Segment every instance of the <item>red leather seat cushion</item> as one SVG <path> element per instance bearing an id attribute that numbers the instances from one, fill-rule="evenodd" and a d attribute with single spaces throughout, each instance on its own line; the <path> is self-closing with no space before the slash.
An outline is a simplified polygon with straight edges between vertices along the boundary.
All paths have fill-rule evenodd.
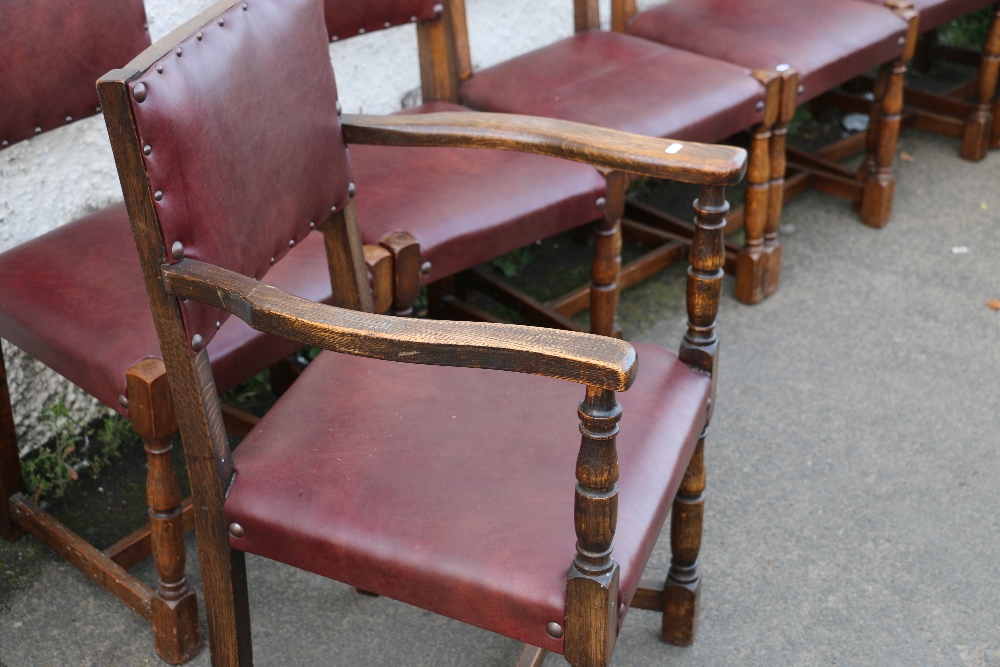
<path id="1" fill-rule="evenodd" d="M 664 4 L 640 13 L 630 22 L 628 30 L 633 35 L 754 69 L 771 69 L 780 64 L 789 64 L 798 70 L 804 90 L 799 99 L 805 101 L 900 55 L 903 49 L 899 41 L 906 31 L 906 23 L 885 7 L 851 0 L 672 0 Z"/>
<path id="2" fill-rule="evenodd" d="M 233 453 L 237 473 L 225 504 L 226 519 L 244 526 L 244 538 L 231 538 L 232 547 L 273 559 L 560 653 L 563 642 L 547 635 L 545 624 L 564 620 L 565 578 L 575 554 L 574 506 L 575 464 L 580 442 L 576 409 L 585 392 L 582 386 L 551 379 L 504 372 L 413 365 L 322 353 Z M 704 424 L 710 381 L 678 361 L 675 354 L 653 346 L 637 345 L 642 369 L 633 388 L 621 394 L 619 511 L 613 554 L 621 566 L 620 597 L 628 607 Z"/>
<path id="3" fill-rule="evenodd" d="M 388 232 L 409 231 L 419 242 L 423 260 L 432 262 L 431 272 L 423 277 L 424 283 L 446 277 L 520 247 L 602 217 L 595 201 L 606 193 L 605 179 L 590 165 L 522 153 L 479 149 L 388 147 L 353 145 L 349 149 L 358 191 L 356 202 L 364 243 L 375 244 Z M 437 102 L 411 109 L 403 113 L 425 113 L 469 110 L 453 104 Z"/>
<path id="4" fill-rule="evenodd" d="M 983 8 L 991 6 L 996 0 L 912 0 L 914 8 L 920 13 L 920 32 L 931 30 L 960 17 Z M 866 0 L 876 4 L 883 4 L 884 0 Z"/>
<path id="5" fill-rule="evenodd" d="M 0 255 L 0 335 L 109 406 L 128 416 L 117 400 L 125 391 L 125 372 L 143 359 L 160 357 L 159 346 L 125 206 L 121 203 L 56 229 Z M 302 346 L 297 343 L 261 334 L 234 317 L 227 320 L 207 347 L 220 393 L 226 391 Z M 268 273 L 265 281 L 311 300 L 329 301 L 332 295 L 321 235 L 311 234 Z"/>
<path id="6" fill-rule="evenodd" d="M 460 90 L 464 103 L 480 110 L 525 114 L 564 119 L 650 136 L 675 138 L 689 141 L 716 142 L 761 121 L 762 116 L 755 106 L 763 100 L 764 88 L 746 69 L 622 34 L 590 30 L 476 73 Z"/>

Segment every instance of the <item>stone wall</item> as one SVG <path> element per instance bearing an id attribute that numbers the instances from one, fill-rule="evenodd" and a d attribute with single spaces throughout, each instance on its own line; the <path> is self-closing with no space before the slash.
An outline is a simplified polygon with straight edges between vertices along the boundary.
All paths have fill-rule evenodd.
<path id="1" fill-rule="evenodd" d="M 122 199 L 103 117 L 97 116 L 49 132 L 0 151 L 0 252 Z M 330 50 L 344 107 L 348 113 L 387 113 L 419 101 L 419 72 L 416 57 L 416 31 L 408 25 L 332 44 Z M 482 68 L 550 43 L 572 33 L 572 2 L 568 0 L 466 0 L 474 68 Z M 38 415 L 45 404 L 62 399 L 80 418 L 91 419 L 104 413 L 107 409 L 6 342 L 3 349 L 7 364 L 15 416 L 22 452 L 43 443 L 50 435 L 39 426 Z M 205 0 L 146 0 L 151 39 L 156 40 L 210 3 Z M 608 21 L 608 0 L 602 0 L 602 16 Z M 639 6 L 655 5 L 659 0 L 647 0 Z"/>

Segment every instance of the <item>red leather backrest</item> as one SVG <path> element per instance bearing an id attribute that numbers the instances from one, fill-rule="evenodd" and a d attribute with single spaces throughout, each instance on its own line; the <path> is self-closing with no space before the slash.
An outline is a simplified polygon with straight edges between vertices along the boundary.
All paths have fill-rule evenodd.
<path id="1" fill-rule="evenodd" d="M 407 23 L 428 21 L 441 15 L 443 9 L 442 0 L 325 0 L 326 10 L 326 23 L 330 40 L 334 41 Z"/>
<path id="2" fill-rule="evenodd" d="M 270 267 L 320 223 L 349 202 L 350 167 L 336 106 L 337 92 L 324 29 L 322 0 L 248 0 L 235 4 L 182 41 L 130 84 L 132 105 L 159 222 L 170 261 L 175 243 L 183 245 L 183 255 L 260 279 Z M 190 300 L 182 305 L 189 340 L 198 333 L 207 344 L 225 313 Z"/>
<path id="3" fill-rule="evenodd" d="M 4 147 L 75 120 L 88 117 L 99 111 L 95 81 L 108 70 L 125 64 L 150 44 L 142 0 L 0 0 L 0 141 Z"/>

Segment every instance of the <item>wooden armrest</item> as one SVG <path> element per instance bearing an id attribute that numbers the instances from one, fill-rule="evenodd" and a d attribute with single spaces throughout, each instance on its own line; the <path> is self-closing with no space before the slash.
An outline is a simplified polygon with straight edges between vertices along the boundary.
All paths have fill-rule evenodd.
<path id="1" fill-rule="evenodd" d="M 233 272 L 191 259 L 184 259 L 175 264 L 162 266 L 166 291 L 175 296 L 209 304 L 235 315 L 257 330 L 328 350 L 377 359 L 433 365 L 496 369 L 546 376 L 615 391 L 624 391 L 631 385 L 637 372 L 637 355 L 630 344 L 615 339 L 589 334 L 515 325 L 424 320 L 377 315 L 318 304 Z"/>
<path id="2" fill-rule="evenodd" d="M 413 115 L 344 115 L 342 121 L 345 140 L 349 143 L 391 146 L 432 146 L 498 149 L 541 154 L 591 164 L 597 167 L 629 173 L 705 185 L 727 186 L 737 184 L 745 174 L 747 153 L 740 148 L 654 138 L 567 121 L 509 114 L 448 112 Z"/>

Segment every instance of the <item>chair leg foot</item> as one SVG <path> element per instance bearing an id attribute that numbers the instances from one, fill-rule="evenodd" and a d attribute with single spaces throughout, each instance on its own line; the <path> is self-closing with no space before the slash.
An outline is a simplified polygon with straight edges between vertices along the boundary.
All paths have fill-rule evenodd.
<path id="1" fill-rule="evenodd" d="M 687 646 L 693 644 L 699 612 L 701 582 L 695 565 L 691 573 L 693 581 L 681 582 L 673 579 L 674 569 L 673 567 L 664 587 L 663 596 L 662 636 L 665 641 L 678 646 Z"/>
<path id="2" fill-rule="evenodd" d="M 178 665 L 190 661 L 199 651 L 201 643 L 197 598 L 195 592 L 189 589 L 178 599 L 168 601 L 157 595 L 152 600 L 152 621 L 156 651 L 162 660 L 170 664 Z"/>
<path id="3" fill-rule="evenodd" d="M 761 246 L 749 247 L 744 246 L 740 251 L 737 257 L 735 279 L 735 296 L 741 302 L 747 304 L 755 304 L 763 301 L 766 297 L 768 257 Z"/>
<path id="4" fill-rule="evenodd" d="M 895 179 L 887 175 L 874 175 L 866 181 L 861 206 L 861 218 L 863 223 L 869 227 L 878 228 L 884 227 L 888 223 L 891 216 L 895 185 Z"/>
<path id="5" fill-rule="evenodd" d="M 765 298 L 771 297 L 778 289 L 780 281 L 782 250 L 781 246 L 776 240 L 772 243 L 765 245 L 766 260 L 765 275 L 766 279 L 765 286 Z"/>
<path id="6" fill-rule="evenodd" d="M 978 162 L 985 158 L 988 150 L 992 123 L 989 115 L 975 113 L 966 119 L 963 129 L 961 149 L 960 153 L 962 158 L 969 161 Z"/>

